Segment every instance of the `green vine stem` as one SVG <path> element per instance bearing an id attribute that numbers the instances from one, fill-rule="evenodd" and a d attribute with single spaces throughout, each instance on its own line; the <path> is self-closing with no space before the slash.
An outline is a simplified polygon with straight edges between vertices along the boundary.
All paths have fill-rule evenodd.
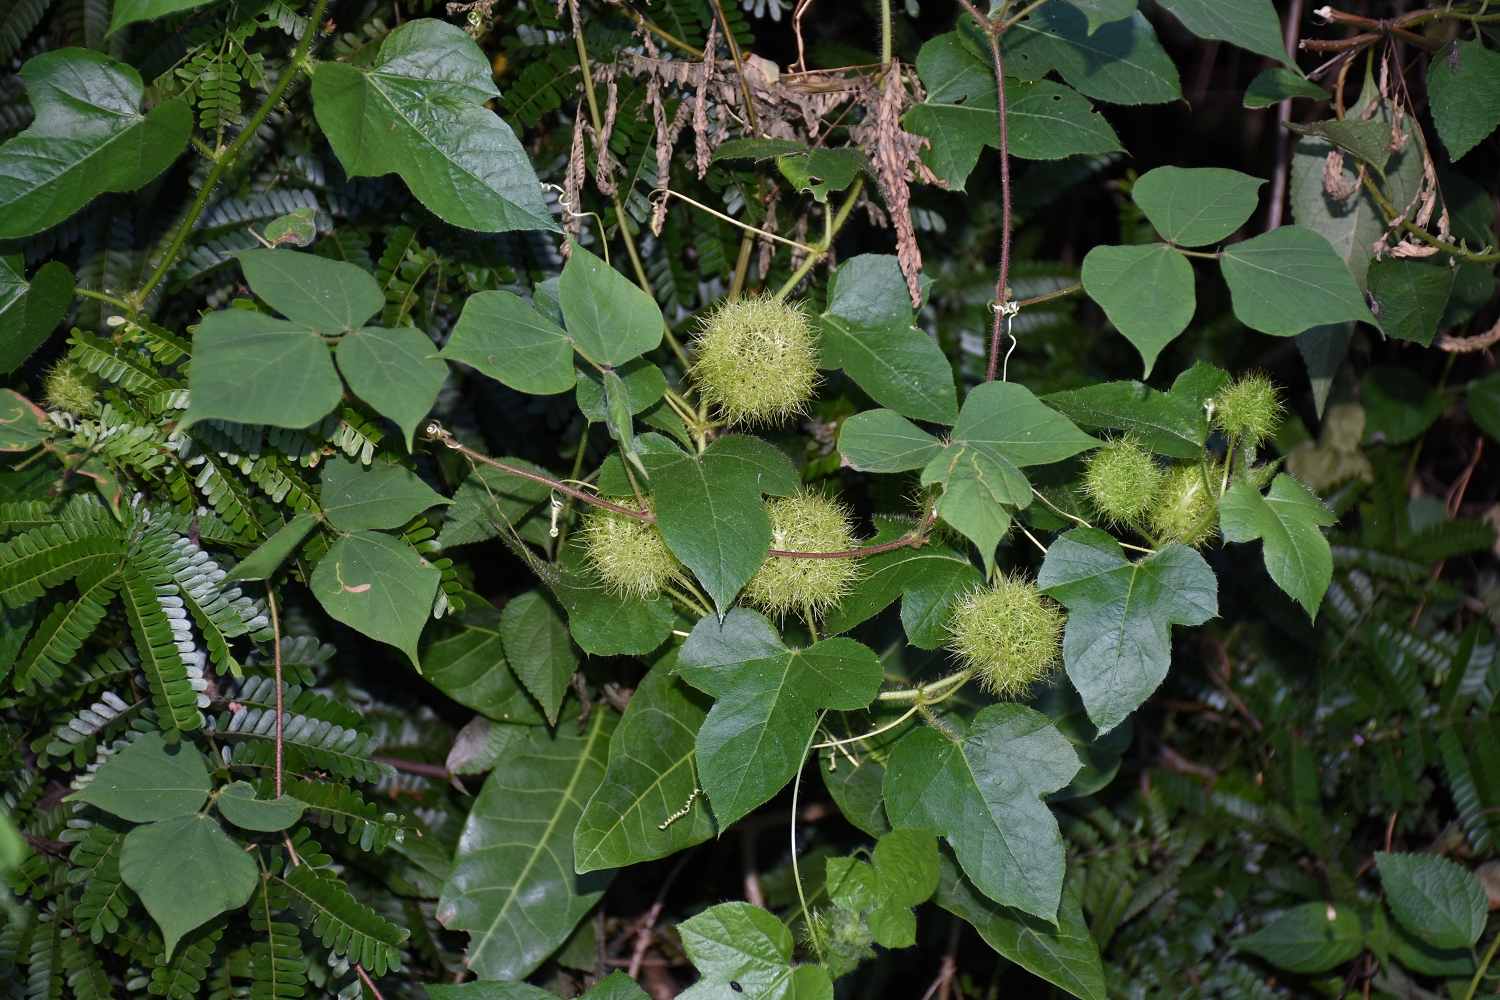
<path id="1" fill-rule="evenodd" d="M 794 781 L 791 808 L 790 837 L 791 843 L 791 862 L 802 913 L 807 923 L 810 937 L 821 961 L 822 955 L 822 947 L 813 916 L 808 907 L 799 868 L 797 845 L 797 830 L 798 802 L 801 780 L 806 760 L 827 711 L 823 710 L 819 714 L 799 761 L 796 777 Z"/>
<path id="2" fill-rule="evenodd" d="M 832 244 L 834 238 L 841 229 L 857 201 L 863 185 L 863 176 L 858 176 L 850 187 L 848 195 L 835 216 L 830 217 L 825 204 L 825 232 L 823 237 L 815 247 L 816 253 L 810 254 L 774 295 L 777 301 L 784 300 L 787 296 L 826 255 Z"/>
<path id="3" fill-rule="evenodd" d="M 1500 947 L 1500 933 L 1497 933 L 1480 962 L 1465 994 L 1464 1000 L 1474 1000 L 1478 988 L 1495 956 L 1497 951 Z"/>
<path id="4" fill-rule="evenodd" d="M 215 153 L 212 166 L 197 196 L 160 261 L 142 288 L 131 295 L 133 312 L 139 312 L 147 299 L 163 279 L 180 252 L 188 236 L 211 196 L 216 184 L 263 123 L 270 112 L 281 100 L 294 82 L 308 69 L 308 56 L 313 39 L 321 28 L 322 16 L 330 0 L 316 0 L 298 45 L 273 88 L 230 146 Z"/>
<path id="5" fill-rule="evenodd" d="M 1407 220 L 1404 213 L 1397 209 L 1383 193 L 1367 171 L 1362 176 L 1366 188 L 1386 216 L 1388 225 L 1395 226 L 1416 237 L 1429 246 L 1463 260 L 1484 263 L 1500 262 L 1500 250 L 1475 252 L 1443 241 L 1433 236 L 1424 229 Z"/>

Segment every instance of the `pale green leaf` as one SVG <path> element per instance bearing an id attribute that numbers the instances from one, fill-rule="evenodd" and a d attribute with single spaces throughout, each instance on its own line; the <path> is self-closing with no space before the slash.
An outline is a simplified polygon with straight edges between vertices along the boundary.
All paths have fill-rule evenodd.
<path id="1" fill-rule="evenodd" d="M 1457 161 L 1500 126 L 1500 54 L 1479 40 L 1455 40 L 1431 56 L 1427 73 L 1427 87 L 1434 123 L 1453 161 Z"/>
<path id="2" fill-rule="evenodd" d="M 1131 190 L 1131 196 L 1164 239 L 1182 246 L 1195 247 L 1216 243 L 1230 236 L 1248 220 L 1258 206 L 1258 190 L 1267 182 L 1236 171 L 1219 168 L 1182 168 L 1167 166 L 1154 169 L 1139 178 Z"/>
<path id="3" fill-rule="evenodd" d="M 0 390 L 0 453 L 24 452 L 38 445 L 50 435 L 52 425 L 42 409 L 25 397 L 10 389 Z"/>
<path id="4" fill-rule="evenodd" d="M 337 335 L 357 329 L 384 306 L 384 296 L 374 278 L 359 266 L 291 250 L 255 249 L 237 253 L 246 281 L 257 296 L 294 323 L 322 334 Z"/>
<path id="5" fill-rule="evenodd" d="M 826 970 L 815 966 L 791 967 L 795 941 L 790 931 L 776 915 L 745 902 L 721 903 L 677 925 L 684 949 L 701 976 L 698 982 L 679 995 L 680 1000 L 725 1000 L 740 996 L 766 1000 L 823 1000 L 832 998 L 832 985 Z"/>
<path id="6" fill-rule="evenodd" d="M 1221 503 L 1220 520 L 1225 541 L 1246 542 L 1259 538 L 1264 541 L 1264 560 L 1268 573 L 1281 589 L 1301 603 L 1311 618 L 1315 618 L 1332 576 L 1332 558 L 1329 543 L 1319 527 L 1335 524 L 1335 518 L 1319 498 L 1291 476 L 1283 473 L 1277 475 L 1268 494 L 1263 497 L 1250 483 L 1240 482 L 1231 487 Z"/>
<path id="7" fill-rule="evenodd" d="M 1288 55 L 1276 10 L 1270 0 L 1158 0 L 1171 13 L 1190 31 L 1202 38 L 1226 41 L 1250 52 L 1270 58 L 1295 67 L 1295 61 Z"/>
<path id="8" fill-rule="evenodd" d="M 226 786 L 219 791 L 216 803 L 221 814 L 232 823 L 245 830 L 264 832 L 275 832 L 284 830 L 300 818 L 306 806 L 301 800 L 285 794 L 279 798 L 267 800 L 256 798 L 255 787 L 246 782 L 238 781 Z"/>
<path id="9" fill-rule="evenodd" d="M 426 484 L 413 472 L 397 464 L 376 460 L 366 467 L 358 461 L 339 454 L 326 461 L 322 475 L 320 503 L 329 522 L 335 528 L 343 532 L 401 527 L 417 515 L 435 506 L 451 503 Z"/>
<path id="10" fill-rule="evenodd" d="M 107 761 L 87 786 L 67 797 L 71 801 L 86 802 L 133 822 L 147 822 L 174 818 L 196 812 L 203 804 L 211 788 L 208 771 L 200 754 L 190 741 L 183 740 L 167 745 L 160 733 L 147 733 Z"/>
<path id="11" fill-rule="evenodd" d="M 201 321 L 194 336 L 189 409 L 179 426 L 184 427 L 201 420 L 218 419 L 250 424 L 262 424 L 300 429 L 315 423 L 337 406 L 342 396 L 342 386 L 323 338 L 312 329 L 245 310 L 229 309 L 211 313 Z"/>
<path id="12" fill-rule="evenodd" d="M 337 620 L 374 639 L 392 645 L 406 653 L 414 665 L 418 664 L 417 641 L 430 614 L 442 573 L 402 541 L 373 531 L 357 531 L 337 539 L 314 569 L 309 587 L 327 612 Z"/>
<path id="13" fill-rule="evenodd" d="M 169 959 L 180 937 L 219 914 L 245 905 L 258 882 L 258 868 L 247 853 L 226 835 L 217 822 L 203 814 L 192 814 L 137 827 L 126 836 L 120 855 L 119 870 L 123 881 L 138 894 L 143 905 L 161 930 L 165 954 Z"/>
<path id="14" fill-rule="evenodd" d="M 1308 902 L 1292 908 L 1268 926 L 1232 942 L 1235 947 L 1259 956 L 1286 971 L 1305 974 L 1324 972 L 1337 967 L 1355 957 L 1363 948 L 1364 934 L 1359 917 L 1352 906 L 1337 906 L 1320 902 Z"/>
<path id="15" fill-rule="evenodd" d="M 1082 282 L 1088 295 L 1098 302 L 1114 325 L 1140 352 L 1148 377 L 1161 350 L 1185 329 L 1196 308 L 1193 268 L 1184 256 L 1163 243 L 1094 247 L 1085 258 L 1082 271 Z"/>
<path id="16" fill-rule="evenodd" d="M 1388 901 L 1397 920 L 1425 943 L 1439 949 L 1462 949 L 1472 947 L 1485 929 L 1489 908 L 1485 890 L 1476 876 L 1450 859 L 1434 854 L 1376 852 L 1375 860 Z"/>
<path id="17" fill-rule="evenodd" d="M 838 445 L 841 456 L 854 468 L 868 472 L 890 473 L 922 468 L 935 458 L 942 448 L 938 440 L 892 410 L 879 409 L 866 411 L 852 415 L 841 424 Z"/>
<path id="18" fill-rule="evenodd" d="M 573 346 L 568 334 L 509 291 L 484 291 L 470 296 L 441 356 L 445 359 L 462 362 L 518 391 L 546 395 L 565 391 L 574 386 Z"/>
<path id="19" fill-rule="evenodd" d="M 500 626 L 506 659 L 514 673 L 541 706 L 549 724 L 556 724 L 559 707 L 570 688 L 570 682 L 578 664 L 562 613 L 543 590 L 532 590 L 511 599 L 501 612 Z"/>
<path id="20" fill-rule="evenodd" d="M 417 425 L 427 416 L 448 374 L 448 366 L 433 356 L 435 346 L 425 333 L 410 327 L 391 329 L 366 327 L 344 336 L 337 349 L 337 365 L 353 392 L 401 429 L 409 452 Z"/>
<path id="21" fill-rule="evenodd" d="M 1249 327 L 1277 336 L 1291 336 L 1315 326 L 1351 320 L 1370 322 L 1372 317 L 1346 265 L 1325 237 L 1311 230 L 1295 226 L 1283 226 L 1273 231 L 1226 248 L 1220 263 L 1229 286 L 1235 315 Z"/>

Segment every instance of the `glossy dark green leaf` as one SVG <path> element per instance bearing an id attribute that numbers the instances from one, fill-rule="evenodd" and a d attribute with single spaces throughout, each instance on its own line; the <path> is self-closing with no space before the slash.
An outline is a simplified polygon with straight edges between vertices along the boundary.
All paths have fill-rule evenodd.
<path id="1" fill-rule="evenodd" d="M 488 58 L 462 29 L 437 19 L 420 18 L 394 29 L 383 41 L 373 65 L 360 67 L 337 61 L 319 62 L 313 75 L 312 94 L 317 121 L 350 177 L 398 173 L 425 206 L 450 224 L 483 232 L 558 228 L 542 200 L 540 187 L 524 150 L 508 125 L 483 104 L 498 96 Z"/>
<path id="2" fill-rule="evenodd" d="M 1336 519 L 1319 498 L 1294 478 L 1284 473 L 1277 475 L 1265 497 L 1247 482 L 1235 483 L 1226 494 L 1220 506 L 1220 523 L 1225 541 L 1242 542 L 1263 539 L 1265 566 L 1272 579 L 1290 596 L 1297 600 L 1314 620 L 1332 576 L 1332 558 L 1329 542 L 1320 529 L 1335 523 Z"/>
<path id="3" fill-rule="evenodd" d="M 650 454 L 643 457 L 650 474 L 659 528 L 670 549 L 694 574 L 722 613 L 763 562 L 771 539 L 771 526 L 761 498 L 763 494 L 791 496 L 800 485 L 788 459 L 772 446 L 756 438 L 732 435 L 716 439 L 701 456 Z"/>
<path id="4" fill-rule="evenodd" d="M 1427 73 L 1427 83 L 1430 105 L 1437 130 L 1452 159 L 1456 162 L 1500 126 L 1500 53 L 1478 40 L 1455 40 L 1431 57 Z"/>
<path id="5" fill-rule="evenodd" d="M 1172 624 L 1199 625 L 1218 614 L 1216 577 L 1198 553 L 1184 545 L 1171 545 L 1137 563 L 1129 561 L 1115 539 L 1098 529 L 1079 528 L 1061 535 L 1050 547 L 1038 576 L 1038 587 L 1070 610 L 1063 643 L 1064 664 L 1095 725 L 1105 732 L 1117 726 L 1156 690 L 1170 665 Z"/>
<path id="6" fill-rule="evenodd" d="M 162 933 L 164 950 L 168 959 L 183 935 L 219 914 L 245 905 L 259 880 L 259 869 L 242 847 L 231 840 L 216 821 L 203 814 L 192 814 L 137 827 L 126 835 L 118 866 L 123 881 L 134 890 Z"/>
<path id="7" fill-rule="evenodd" d="M 1157 168 L 1140 177 L 1132 188 L 1131 196 L 1164 239 L 1183 246 L 1194 247 L 1214 244 L 1230 236 L 1248 220 L 1258 206 L 1258 190 L 1267 182 L 1236 171 L 1219 168 L 1182 168 L 1168 166 Z"/>
<path id="8" fill-rule="evenodd" d="M 301 543 L 307 535 L 318 523 L 317 515 L 309 512 L 297 515 L 280 527 L 264 542 L 233 568 L 226 577 L 227 581 L 241 580 L 252 581 L 269 579 L 285 560 Z"/>
<path id="9" fill-rule="evenodd" d="M 54 261 L 46 263 L 36 270 L 29 282 L 25 279 L 23 256 L 0 257 L 0 373 L 8 373 L 19 367 L 48 337 L 62 319 L 73 297 L 74 284 L 72 275 L 62 263 Z"/>
<path id="10" fill-rule="evenodd" d="M 828 971 L 819 966 L 791 966 L 795 942 L 791 932 L 776 915 L 748 903 L 730 902 L 717 905 L 677 925 L 684 949 L 701 976 L 697 983 L 679 995 L 680 1000 L 719 1000 L 741 995 L 766 1000 L 831 1000 L 833 991 Z"/>
<path id="11" fill-rule="evenodd" d="M 1249 327 L 1277 336 L 1292 336 L 1311 327 L 1350 320 L 1370 322 L 1371 315 L 1346 265 L 1325 237 L 1311 230 L 1295 226 L 1283 226 L 1274 231 L 1228 247 L 1220 260 L 1224 276 L 1229 286 L 1235 315 Z"/>
<path id="12" fill-rule="evenodd" d="M 448 374 L 448 366 L 432 356 L 436 348 L 425 333 L 410 327 L 393 329 L 364 327 L 344 337 L 337 348 L 337 366 L 353 392 L 401 429 L 408 451 L 412 450 L 414 433 L 419 423 L 427 416 Z"/>
<path id="13" fill-rule="evenodd" d="M 580 354 L 600 367 L 621 365 L 660 345 L 665 325 L 660 309 L 648 294 L 605 262 L 575 244 L 560 279 L 559 300 L 569 335 Z"/>
<path id="14" fill-rule="evenodd" d="M 542 395 L 566 391 L 575 384 L 572 341 L 562 329 L 511 292 L 483 291 L 469 297 L 441 355 L 444 359 L 462 362 L 518 391 Z"/>
<path id="15" fill-rule="evenodd" d="M 879 404 L 913 418 L 951 425 L 959 412 L 951 365 L 932 337 L 917 327 L 907 286 L 895 256 L 864 254 L 842 262 L 828 287 L 828 305 L 822 316 L 822 366 L 829 369 L 841 368 Z"/>
<path id="16" fill-rule="evenodd" d="M 1306 974 L 1324 972 L 1339 966 L 1355 957 L 1363 947 L 1364 935 L 1359 916 L 1350 905 L 1338 907 L 1320 902 L 1308 902 L 1292 908 L 1271 924 L 1233 942 L 1237 948 L 1259 956 L 1286 971 Z"/>
<path id="17" fill-rule="evenodd" d="M 663 398 L 666 387 L 665 378 L 660 368 L 643 358 L 636 358 L 614 370 L 623 385 L 630 413 L 637 415 Z M 600 371 L 575 358 L 575 367 L 577 374 L 577 402 L 580 410 L 589 422 L 602 423 L 607 419 L 604 376 Z"/>
<path id="18" fill-rule="evenodd" d="M 853 467 L 862 471 L 889 473 L 922 468 L 934 459 L 942 449 L 941 442 L 892 410 L 879 409 L 861 412 L 846 419 L 840 427 L 838 445 L 841 456 Z"/>
<path id="19" fill-rule="evenodd" d="M 383 461 L 374 461 L 368 467 L 341 454 L 328 460 L 323 468 L 320 503 L 330 524 L 340 531 L 398 528 L 418 514 L 435 506 L 451 503 L 426 484 L 414 473 L 400 465 Z"/>
<path id="20" fill-rule="evenodd" d="M 1087 15 L 1069 3 L 1051 0 L 1021 20 L 1000 37 L 1006 74 L 1036 81 L 1055 69 L 1067 83 L 1089 97 L 1117 104 L 1130 105 L 1164 103 L 1181 99 L 1178 72 L 1147 21 L 1138 11 L 1091 31 Z"/>
<path id="21" fill-rule="evenodd" d="M 1161 350 L 1185 329 L 1196 308 L 1193 268 L 1183 255 L 1160 242 L 1140 245 L 1095 247 L 1085 257 L 1081 280 L 1088 295 L 1098 302 L 1114 325 L 1140 352 L 1148 377 Z"/>
<path id="22" fill-rule="evenodd" d="M 1263 108 L 1296 97 L 1303 97 L 1326 101 L 1330 95 L 1326 90 L 1297 73 L 1280 67 L 1275 67 L 1259 73 L 1246 89 L 1242 106 L 1249 108 Z"/>
<path id="23" fill-rule="evenodd" d="M 722 622 L 712 615 L 702 618 L 682 647 L 677 672 L 690 684 L 717 699 L 696 738 L 698 777 L 722 829 L 773 797 L 796 775 L 820 709 L 860 710 L 872 702 L 884 675 L 875 654 L 863 645 L 844 638 L 828 639 L 798 651 L 787 648 L 768 621 L 757 613 L 740 607 L 730 609 Z"/>
<path id="24" fill-rule="evenodd" d="M 1398 921 L 1421 940 L 1437 949 L 1457 949 L 1473 947 L 1485 929 L 1489 911 L 1485 889 L 1474 874 L 1450 859 L 1434 854 L 1376 852 L 1375 860 L 1392 912 Z"/>
<path id="25" fill-rule="evenodd" d="M 1056 923 L 1065 867 L 1063 843 L 1056 821 L 1040 798 L 1067 785 L 1080 765 L 1070 744 L 1043 715 L 1022 705 L 1006 703 L 980 709 L 962 739 L 955 742 L 930 727 L 916 730 L 899 742 L 886 763 L 885 800 L 890 822 L 895 829 L 932 828 L 948 840 L 968 877 L 990 899 Z"/>
<path id="26" fill-rule="evenodd" d="M 1200 362 L 1178 376 L 1171 389 L 1165 394 L 1136 381 L 1118 381 L 1055 393 L 1044 397 L 1045 402 L 1059 409 L 1082 427 L 1129 431 L 1135 433 L 1147 447 L 1160 454 L 1176 458 L 1198 460 L 1202 455 L 1209 431 L 1206 404 L 1228 381 L 1227 374 L 1208 364 Z"/>
<path id="27" fill-rule="evenodd" d="M 313 593 L 331 617 L 372 638 L 393 645 L 418 664 L 417 641 L 430 615 L 442 572 L 422 558 L 404 541 L 373 531 L 357 531 L 339 538 L 318 563 L 309 582 Z"/>
<path id="28" fill-rule="evenodd" d="M 1378 307 L 1376 319 L 1386 336 L 1430 346 L 1442 319 L 1455 282 L 1455 272 L 1444 255 L 1424 259 L 1389 257 L 1371 263 L 1368 274 L 1369 292 Z"/>
<path id="29" fill-rule="evenodd" d="M 447 616 L 432 627 L 429 639 L 420 649 L 423 674 L 429 682 L 455 701 L 497 722 L 540 726 L 545 721 L 540 708 L 524 689 L 510 668 L 504 656 L 499 611 L 478 595 L 465 595 L 465 610 Z"/>
<path id="30" fill-rule="evenodd" d="M 969 922 L 992 948 L 1009 960 L 1082 1000 L 1104 1000 L 1107 995 L 1098 947 L 1083 916 L 1078 900 L 1070 891 L 1063 894 L 1055 926 L 1017 908 L 999 905 L 979 892 L 960 869 L 950 850 L 943 850 L 940 857 L 940 876 L 935 896 L 936 904 Z"/>
<path id="31" fill-rule="evenodd" d="M 676 655 L 670 652 L 655 664 L 637 688 L 612 739 L 605 779 L 586 807 L 574 833 L 575 869 L 581 872 L 620 867 L 665 857 L 713 837 L 718 831 L 698 783 L 694 762 L 696 739 L 711 706 L 709 699 L 675 675 Z"/>
<path id="32" fill-rule="evenodd" d="M 70 801 L 86 802 L 133 822 L 147 822 L 170 819 L 194 813 L 202 806 L 210 790 L 209 774 L 201 755 L 189 740 L 167 745 L 160 733 L 146 733 L 106 762 L 86 787 L 68 797 Z"/>
<path id="33" fill-rule="evenodd" d="M 1271 0 L 1160 0 L 1161 4 L 1174 15 L 1190 31 L 1202 38 L 1226 41 L 1250 52 L 1268 57 L 1295 67 L 1295 61 L 1287 54 L 1286 45 L 1282 38 L 1280 21 Z"/>
<path id="34" fill-rule="evenodd" d="M 193 340 L 194 354 L 189 384 L 191 392 L 190 407 L 179 426 L 186 427 L 200 420 L 217 419 L 300 429 L 315 423 L 337 406 L 344 390 L 322 336 L 309 328 L 245 310 L 229 309 L 212 313 L 199 324 Z"/>
<path id="35" fill-rule="evenodd" d="M 170 14 L 204 5 L 208 0 L 120 0 L 114 6 L 109 32 L 112 34 L 127 25 L 139 21 L 160 18 Z"/>
<path id="36" fill-rule="evenodd" d="M 291 250 L 257 249 L 237 253 L 247 283 L 258 296 L 292 322 L 326 335 L 336 335 L 358 329 L 384 305 L 384 296 L 374 278 L 359 266 Z"/>
<path id="37" fill-rule="evenodd" d="M 245 830 L 264 832 L 274 832 L 285 830 L 300 818 L 306 806 L 301 800 L 288 795 L 268 800 L 256 798 L 255 787 L 246 782 L 236 781 L 220 789 L 216 803 L 221 814 L 233 824 Z"/>
<path id="38" fill-rule="evenodd" d="M 599 901 L 613 873 L 574 874 L 572 835 L 584 807 L 605 776 L 608 744 L 619 717 L 605 706 L 594 706 L 585 730 L 568 723 L 553 732 L 538 726 L 509 743 L 474 803 L 461 834 L 453 868 L 437 907 L 437 918 L 450 930 L 470 932 L 466 964 L 484 979 L 521 979 L 532 973 L 567 938 L 577 923 Z"/>
<path id="39" fill-rule="evenodd" d="M 578 660 L 571 643 L 562 610 L 542 590 L 532 590 L 511 599 L 501 613 L 500 626 L 506 659 L 514 673 L 541 706 L 549 723 L 556 724 L 559 707 L 568 691 Z"/>
<path id="40" fill-rule="evenodd" d="M 1378 172 L 1383 172 L 1391 155 L 1390 142 L 1392 133 L 1389 123 L 1377 119 L 1369 120 L 1347 118 L 1325 120 L 1306 125 L 1289 123 L 1288 127 L 1303 135 L 1324 140 L 1366 162 Z"/>
<path id="41" fill-rule="evenodd" d="M 41 53 L 25 62 L 20 73 L 36 118 L 24 132 L 0 146 L 0 239 L 24 238 L 66 219 L 101 192 L 130 192 L 148 183 L 176 160 L 190 138 L 194 118 L 185 100 L 162 101 L 144 115 L 139 111 L 145 87 L 137 70 L 97 51 L 76 47 Z"/>

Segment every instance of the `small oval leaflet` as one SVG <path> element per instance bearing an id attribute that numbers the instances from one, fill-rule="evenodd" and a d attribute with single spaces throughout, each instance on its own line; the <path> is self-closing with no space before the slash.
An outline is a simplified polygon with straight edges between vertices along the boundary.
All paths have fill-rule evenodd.
<path id="1" fill-rule="evenodd" d="M 295 822 L 303 813 L 306 804 L 286 794 L 271 800 L 258 799 L 253 786 L 246 782 L 234 782 L 221 789 L 217 798 L 219 812 L 233 824 L 243 829 L 261 832 L 277 832 L 285 829 Z"/>

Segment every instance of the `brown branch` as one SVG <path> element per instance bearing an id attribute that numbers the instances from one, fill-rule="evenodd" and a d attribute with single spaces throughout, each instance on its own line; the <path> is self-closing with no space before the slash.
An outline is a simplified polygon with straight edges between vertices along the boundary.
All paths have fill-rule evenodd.
<path id="1" fill-rule="evenodd" d="M 385 1000 L 385 999 L 368 974 L 362 965 L 356 964 L 356 969 L 359 977 L 372 993 L 376 1000 Z"/>
<path id="2" fill-rule="evenodd" d="M 1343 24 L 1363 29 L 1369 33 L 1397 38 L 1429 51 L 1437 51 L 1444 43 L 1410 32 L 1405 26 L 1421 21 L 1432 14 L 1432 10 L 1418 10 L 1393 19 L 1373 19 L 1337 10 L 1328 5 L 1313 12 L 1327 24 Z"/>
<path id="3" fill-rule="evenodd" d="M 1382 36 L 1378 34 L 1361 34 L 1347 39 L 1331 40 L 1303 39 L 1299 44 L 1299 48 L 1303 50 L 1321 52 L 1340 52 L 1351 49 L 1358 49 L 1380 40 Z"/>
<path id="4" fill-rule="evenodd" d="M 276 797 L 280 798 L 283 793 L 283 740 L 284 718 L 283 691 L 283 669 L 280 627 L 273 585 L 268 579 L 265 584 L 271 621 L 273 627 L 275 703 L 274 772 L 274 785 Z"/>
<path id="5" fill-rule="evenodd" d="M 1292 103 L 1289 97 L 1278 104 L 1276 115 L 1275 156 L 1266 228 L 1268 232 L 1279 227 L 1282 221 L 1288 185 L 1289 165 L 1289 135 L 1286 126 L 1291 116 Z M 1294 57 L 1297 51 L 1304 0 L 1291 0 L 1287 16 L 1284 41 L 1287 52 Z"/>
<path id="6" fill-rule="evenodd" d="M 1230 686 L 1231 664 L 1227 648 L 1219 638 L 1209 633 L 1207 637 L 1216 650 L 1219 661 L 1218 669 L 1211 663 L 1207 669 L 1209 676 L 1235 709 L 1256 732 L 1262 731 L 1263 725 L 1240 697 Z"/>
<path id="7" fill-rule="evenodd" d="M 1472 353 L 1486 351 L 1500 341 L 1500 319 L 1489 331 L 1470 337 L 1454 337 L 1444 332 L 1438 334 L 1434 345 L 1445 351 L 1456 353 Z"/>
<path id="8" fill-rule="evenodd" d="M 374 763 L 388 765 L 399 771 L 447 781 L 450 775 L 445 765 L 378 756 L 373 756 L 369 759 Z"/>

